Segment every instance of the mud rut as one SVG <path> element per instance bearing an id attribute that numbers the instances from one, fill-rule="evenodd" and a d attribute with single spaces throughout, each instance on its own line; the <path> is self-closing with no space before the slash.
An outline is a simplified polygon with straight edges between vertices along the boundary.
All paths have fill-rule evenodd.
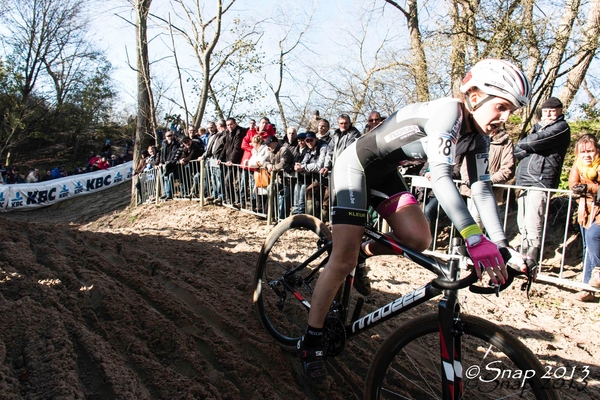
<path id="1" fill-rule="evenodd" d="M 371 358 L 385 337 L 403 318 L 371 331 L 348 343 L 343 354 L 329 361 L 330 390 L 321 394 L 305 384 L 299 376 L 294 349 L 282 348 L 263 330 L 255 316 L 252 301 L 252 282 L 257 253 L 270 228 L 252 216 L 223 208 L 209 207 L 202 209 L 192 202 L 170 202 L 158 207 L 150 205 L 127 210 L 129 186 L 123 184 L 112 190 L 85 197 L 86 206 L 59 206 L 29 213 L 0 215 L 0 399 L 70 398 L 105 399 L 281 399 L 322 398 L 345 399 L 362 398 L 363 384 Z M 383 272 L 373 277 L 379 282 L 373 300 L 380 306 L 398 297 L 393 293 L 416 287 L 427 279 L 426 273 L 395 275 L 388 271 L 399 271 L 396 262 L 383 259 Z M 434 310 L 433 303 L 416 308 L 415 315 Z M 365 311 L 375 310 L 375 304 L 366 304 Z"/>

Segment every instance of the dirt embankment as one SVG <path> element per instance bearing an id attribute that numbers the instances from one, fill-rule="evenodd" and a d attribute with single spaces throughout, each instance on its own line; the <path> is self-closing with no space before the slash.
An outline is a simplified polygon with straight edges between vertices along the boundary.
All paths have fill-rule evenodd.
<path id="1" fill-rule="evenodd" d="M 213 206 L 201 208 L 194 202 L 177 202 L 127 209 L 129 186 L 125 184 L 113 189 L 81 198 L 77 204 L 64 203 L 44 210 L 0 215 L 0 399 L 40 398 L 135 399 L 239 399 L 362 398 L 362 385 L 371 357 L 395 323 L 388 324 L 370 336 L 366 334 L 349 343 L 345 352 L 328 363 L 332 383 L 328 393 L 315 393 L 297 378 L 293 351 L 280 348 L 259 325 L 252 306 L 252 280 L 258 251 L 270 228 L 261 220 L 247 214 Z M 497 298 L 468 294 L 463 300 L 464 311 L 485 317 L 507 327 L 536 352 L 545 366 L 590 366 L 590 382 L 584 393 L 564 387 L 560 392 L 564 398 L 599 398 L 600 310 L 599 305 L 574 303 L 569 292 L 549 285 L 535 285 L 530 301 L 515 286 Z M 427 272 L 388 256 L 369 260 L 375 292 L 373 296 L 374 304 L 381 305 L 427 280 Z M 414 310 L 415 315 L 435 308 L 433 303 Z M 376 307 L 369 303 L 366 312 Z"/>

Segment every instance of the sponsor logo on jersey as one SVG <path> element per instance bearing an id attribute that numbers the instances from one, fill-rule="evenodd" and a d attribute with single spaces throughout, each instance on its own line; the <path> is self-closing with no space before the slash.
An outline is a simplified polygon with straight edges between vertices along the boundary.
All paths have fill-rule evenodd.
<path id="1" fill-rule="evenodd" d="M 415 125 L 408 125 L 410 126 L 405 126 L 398 129 L 385 136 L 384 137 L 385 143 L 389 143 L 394 140 L 399 139 L 405 139 L 414 135 L 417 135 L 413 140 L 421 137 L 426 135 L 419 126 Z"/>

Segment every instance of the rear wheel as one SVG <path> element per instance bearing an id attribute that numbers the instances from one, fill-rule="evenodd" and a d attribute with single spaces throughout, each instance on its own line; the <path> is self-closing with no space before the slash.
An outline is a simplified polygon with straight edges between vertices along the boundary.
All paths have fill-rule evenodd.
<path id="1" fill-rule="evenodd" d="M 285 345 L 295 345 L 303 333 L 306 327 L 310 302 L 314 286 L 318 277 L 320 267 L 324 266 L 328 258 L 331 246 L 331 231 L 323 222 L 312 216 L 302 214 L 293 216 L 283 221 L 272 230 L 262 247 L 256 269 L 254 281 L 254 305 L 261 323 L 276 340 Z M 314 255 L 314 259 L 303 268 L 297 271 L 293 270 Z"/>
<path id="2" fill-rule="evenodd" d="M 460 337 L 462 350 L 463 399 L 494 399 L 515 398 L 538 399 L 555 399 L 559 398 L 551 388 L 551 382 L 540 378 L 546 373 L 538 360 L 526 346 L 513 336 L 498 326 L 474 316 L 463 315 L 455 330 L 463 333 Z M 428 398 L 439 399 L 443 398 L 439 331 L 437 314 L 431 314 L 411 321 L 394 332 L 378 351 L 372 363 L 367 376 L 365 394 L 365 399 L 423 399 Z M 534 377 L 526 379 L 525 375 Z"/>

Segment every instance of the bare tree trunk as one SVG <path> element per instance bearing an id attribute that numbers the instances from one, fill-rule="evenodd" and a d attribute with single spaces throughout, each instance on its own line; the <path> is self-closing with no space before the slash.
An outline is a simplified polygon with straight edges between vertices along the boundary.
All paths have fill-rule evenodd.
<path id="1" fill-rule="evenodd" d="M 212 79 L 211 74 L 210 61 L 212 53 L 220 37 L 221 33 L 222 19 L 224 11 L 223 10 L 223 4 L 222 0 L 217 0 L 217 13 L 215 17 L 216 24 L 213 36 L 208 45 L 203 48 L 202 55 L 202 71 L 203 77 L 200 100 L 197 109 L 193 122 L 195 126 L 200 126 L 205 110 L 210 90 L 210 84 Z M 202 36 L 204 36 L 204 29 L 202 32 Z M 231 5 L 235 0 L 234 0 L 229 4 Z"/>
<path id="2" fill-rule="evenodd" d="M 584 80 L 581 86 L 584 91 L 588 96 L 590 100 L 589 99 L 588 105 L 590 108 L 594 108 L 598 103 L 598 99 L 596 97 L 590 90 L 587 85 L 587 83 L 585 79 Z"/>
<path id="3" fill-rule="evenodd" d="M 470 42 L 471 44 L 476 35 L 475 30 L 475 18 L 479 5 L 479 0 L 468 1 L 452 0 L 450 7 L 450 16 L 453 22 L 451 42 L 450 71 L 453 96 L 459 96 L 463 77 L 465 76 L 466 71 L 468 48 Z M 475 45 L 472 49 L 476 49 Z"/>
<path id="4" fill-rule="evenodd" d="M 586 25 L 583 31 L 585 39 L 581 45 L 580 53 L 574 67 L 568 74 L 566 83 L 558 96 L 561 100 L 565 108 L 568 108 L 584 80 L 589 67 L 598 49 L 600 34 L 600 0 L 592 0 L 591 2 Z"/>
<path id="5" fill-rule="evenodd" d="M 542 58 L 539 46 L 538 36 L 536 32 L 533 17 L 533 9 L 535 0 L 523 0 L 523 21 L 524 31 L 528 56 L 528 62 L 525 74 L 532 84 L 534 84 L 534 79 L 538 70 Z"/>
<path id="6" fill-rule="evenodd" d="M 389 4 L 393 6 L 402 12 L 406 18 L 409 34 L 411 51 L 414 61 L 412 66 L 413 74 L 415 81 L 417 96 L 417 101 L 422 102 L 430 100 L 429 84 L 427 61 L 423 45 L 419 26 L 418 9 L 418 0 L 407 0 L 408 9 L 406 10 L 393 0 L 384 0 Z"/>
<path id="7" fill-rule="evenodd" d="M 553 45 L 547 58 L 545 67 L 546 71 L 543 81 L 541 84 L 541 89 L 534 105 L 535 107 L 546 99 L 551 96 L 565 52 L 580 5 L 580 0 L 567 0 L 565 4 L 563 15 L 559 24 Z"/>
<path id="8" fill-rule="evenodd" d="M 554 43 L 551 47 L 549 54 L 544 65 L 545 73 L 542 74 L 542 80 L 536 84 L 539 88 L 536 96 L 535 93 L 529 107 L 529 112 L 524 114 L 523 125 L 519 138 L 526 136 L 527 132 L 527 128 L 531 123 L 535 115 L 535 111 L 539 105 L 541 103 L 551 96 L 565 52 L 579 8 L 580 0 L 567 0 L 565 5 L 564 12 L 558 27 Z M 527 72 L 528 79 L 530 74 L 536 75 L 537 66 L 536 63 L 541 62 L 537 59 L 539 52 L 535 49 L 537 40 L 532 37 L 535 33 L 532 30 L 528 35 L 529 54 L 534 57 L 530 62 Z M 536 81 L 532 79 L 532 85 Z"/>
<path id="9" fill-rule="evenodd" d="M 287 121 L 285 116 L 285 112 L 281 100 L 280 94 L 283 80 L 284 70 L 284 57 L 288 52 L 284 51 L 283 46 L 283 39 L 279 43 L 280 53 L 278 62 L 279 64 L 279 78 L 277 88 L 273 90 L 276 101 L 280 114 L 283 126 L 283 133 L 285 134 L 287 131 Z M 300 41 L 300 37 L 296 43 L 297 45 Z"/>
<path id="10" fill-rule="evenodd" d="M 278 70 L 278 80 L 275 88 L 264 76 L 264 79 L 272 91 L 276 101 L 282 122 L 283 131 L 284 135 L 287 131 L 288 124 L 285 112 L 281 98 L 281 89 L 283 84 L 285 68 L 285 61 L 287 56 L 294 51 L 297 46 L 301 44 L 302 37 L 309 30 L 312 19 L 312 14 L 311 14 L 302 31 L 298 35 L 294 42 L 290 45 L 288 49 L 285 49 L 285 44 L 292 33 L 293 23 L 288 29 L 278 43 L 279 49 L 279 55 L 277 60 Z"/>
<path id="11" fill-rule="evenodd" d="M 143 148 L 147 147 L 149 139 L 147 132 L 151 131 L 153 126 L 153 109 L 150 83 L 149 62 L 147 35 L 147 21 L 150 5 L 153 0 L 138 0 L 135 5 L 137 18 L 136 30 L 137 42 L 137 72 L 138 94 L 138 110 L 136 132 L 136 137 L 134 149 L 134 168 L 138 164 L 141 157 L 141 152 Z M 133 179 L 131 206 L 136 205 L 137 199 L 135 183 L 135 179 Z"/>

